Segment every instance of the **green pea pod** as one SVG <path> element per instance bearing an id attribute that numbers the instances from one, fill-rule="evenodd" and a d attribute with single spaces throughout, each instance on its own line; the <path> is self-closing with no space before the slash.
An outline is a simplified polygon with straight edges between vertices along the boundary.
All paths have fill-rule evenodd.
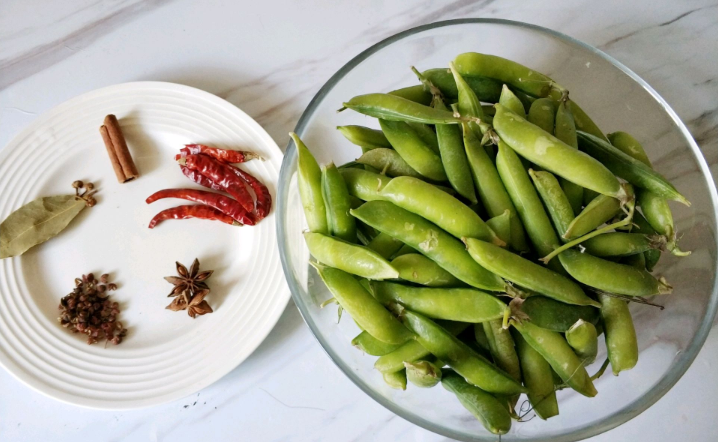
<path id="1" fill-rule="evenodd" d="M 450 183 L 457 193 L 473 203 L 478 201 L 475 193 L 473 179 L 464 147 L 461 129 L 458 125 L 436 125 L 436 132 L 439 145 L 441 160 Z M 447 109 L 442 100 L 434 100 L 433 107 L 439 109 L 445 110 Z"/>
<path id="2" fill-rule="evenodd" d="M 594 230 L 613 218 L 621 212 L 621 204 L 619 200 L 605 195 L 599 195 L 584 208 L 573 220 L 568 227 L 563 235 L 563 239 L 571 239 L 580 237 Z"/>
<path id="3" fill-rule="evenodd" d="M 392 149 L 382 148 L 377 148 L 366 152 L 360 157 L 356 161 L 361 164 L 368 165 L 391 177 L 404 176 L 422 177 L 421 175 L 412 168 L 401 156 L 398 152 Z"/>
<path id="4" fill-rule="evenodd" d="M 472 289 L 456 288 L 425 288 L 411 287 L 399 284 L 385 282 L 381 283 L 375 282 L 371 284 L 373 294 L 378 301 L 386 306 L 396 302 L 411 310 L 431 318 L 455 321 L 477 323 L 502 318 L 507 308 L 506 304 L 494 296 L 487 293 Z"/>
<path id="5" fill-rule="evenodd" d="M 580 319 L 566 331 L 565 337 L 568 343 L 573 349 L 577 356 L 584 362 L 584 366 L 589 365 L 595 361 L 598 350 L 598 336 L 596 328 L 593 324 Z"/>
<path id="6" fill-rule="evenodd" d="M 375 338 L 366 331 L 363 331 L 351 341 L 352 345 L 367 354 L 374 356 L 381 356 L 390 353 L 400 347 L 401 345 L 385 343 Z"/>
<path id="7" fill-rule="evenodd" d="M 517 114 L 525 117 L 526 113 L 523 104 L 519 98 L 504 84 L 502 88 L 501 97 L 500 95 L 499 103 Z"/>
<path id="8" fill-rule="evenodd" d="M 351 169 L 339 169 L 340 173 L 344 179 L 349 194 L 364 201 L 370 201 L 378 199 L 380 190 L 390 182 L 391 178 L 383 175 L 359 169 L 349 168 Z"/>
<path id="9" fill-rule="evenodd" d="M 590 134 L 594 136 L 607 141 L 607 138 L 596 124 L 585 112 L 578 104 L 571 100 L 571 110 L 573 114 L 575 125 L 577 129 Z"/>
<path id="10" fill-rule="evenodd" d="M 553 222 L 553 224 L 561 239 L 565 241 L 564 236 L 575 216 L 571 205 L 564 191 L 555 176 L 549 172 L 529 170 L 529 174 Z"/>
<path id="11" fill-rule="evenodd" d="M 399 277 L 403 280 L 422 285 L 432 287 L 453 287 L 462 286 L 463 283 L 430 259 L 420 254 L 414 253 L 407 253 L 394 258 L 391 262 L 392 266 L 399 272 Z"/>
<path id="12" fill-rule="evenodd" d="M 422 141 L 433 151 L 437 154 L 440 154 L 437 136 L 436 132 L 428 125 L 420 123 L 416 123 L 410 122 L 409 124 L 414 130 Z"/>
<path id="13" fill-rule="evenodd" d="M 496 234 L 499 238 L 507 244 L 510 243 L 511 231 L 511 211 L 507 209 L 503 214 L 494 217 L 486 221 L 486 223 Z"/>
<path id="14" fill-rule="evenodd" d="M 338 126 L 337 128 L 344 137 L 352 143 L 361 147 L 363 152 L 366 152 L 378 148 L 391 148 L 391 145 L 382 132 L 378 130 L 356 125 L 349 125 L 345 126 Z"/>
<path id="15" fill-rule="evenodd" d="M 388 311 L 365 290 L 356 278 L 348 273 L 338 269 L 317 265 L 317 270 L 321 278 L 342 308 L 348 312 L 361 328 L 380 341 L 390 344 L 403 344 L 412 338 L 412 333 L 408 330 Z"/>
<path id="16" fill-rule="evenodd" d="M 620 262 L 627 265 L 634 267 L 641 270 L 646 269 L 646 264 L 645 253 L 640 253 L 638 254 L 630 255 L 623 258 Z"/>
<path id="17" fill-rule="evenodd" d="M 509 210 L 511 214 L 511 228 L 510 243 L 511 247 L 518 251 L 527 251 L 529 247 L 526 241 L 524 229 L 509 195 L 494 164 L 484 149 L 476 135 L 466 124 L 462 124 L 464 143 L 467 156 L 478 192 L 479 198 L 491 218 L 503 214 L 505 210 Z"/>
<path id="18" fill-rule="evenodd" d="M 293 140 L 297 149 L 298 160 L 297 161 L 297 178 L 299 189 L 300 197 L 309 229 L 313 232 L 328 234 L 329 228 L 324 200 L 322 194 L 322 186 L 321 181 L 322 175 L 321 170 L 316 160 L 306 146 L 294 132 L 289 134 Z"/>
<path id="19" fill-rule="evenodd" d="M 384 258 L 388 259 L 401 249 L 403 243 L 384 233 L 378 233 L 367 245 L 368 248 L 375 251 Z"/>
<path id="20" fill-rule="evenodd" d="M 428 106 L 432 100 L 432 94 L 422 85 L 414 85 L 389 92 L 389 94 L 400 97 L 413 102 Z"/>
<path id="21" fill-rule="evenodd" d="M 389 121 L 412 122 L 431 124 L 455 124 L 461 122 L 461 118 L 455 116 L 452 112 L 435 109 L 395 95 L 376 93 L 356 96 L 348 102 L 342 103 L 345 107 L 369 116 Z M 387 136 L 390 142 L 392 139 Z"/>
<path id="22" fill-rule="evenodd" d="M 493 79 L 479 76 L 464 76 L 466 82 L 482 102 L 494 103 L 499 101 L 502 88 L 502 84 Z M 458 91 L 455 79 L 451 72 L 445 68 L 437 68 L 424 71 L 422 75 L 438 88 L 446 98 L 453 99 L 458 99 Z"/>
<path id="23" fill-rule="evenodd" d="M 428 179 L 436 181 L 446 181 L 446 175 L 440 157 L 430 148 L 424 143 L 413 128 L 406 123 L 399 121 L 379 120 L 380 125 L 387 138 L 394 148 L 409 166 Z"/>
<path id="24" fill-rule="evenodd" d="M 488 392 L 511 395 L 526 391 L 520 384 L 506 373 L 475 352 L 443 328 L 424 316 L 405 309 L 399 315 L 401 321 L 412 331 L 416 334 L 417 341 L 425 348 L 460 374 L 470 383 Z"/>
<path id="25" fill-rule="evenodd" d="M 559 258 L 564 267 L 572 277 L 583 284 L 593 287 L 606 292 L 630 296 L 644 296 L 664 294 L 672 293 L 672 287 L 663 279 L 657 279 L 647 272 L 628 265 L 617 263 L 593 256 L 586 253 L 581 253 L 574 249 L 570 249 L 560 253 Z"/>
<path id="26" fill-rule="evenodd" d="M 494 245 L 471 238 L 465 238 L 464 240 L 470 255 L 483 267 L 505 279 L 554 299 L 570 304 L 600 306 L 597 302 L 587 296 L 579 286 L 567 278 L 551 270 Z"/>
<path id="27" fill-rule="evenodd" d="M 357 239 L 355 219 L 349 213 L 351 206 L 350 196 L 343 178 L 334 164 L 332 162 L 323 168 L 321 180 L 323 197 L 327 211 L 327 218 L 329 226 L 330 234 L 348 242 L 356 243 Z"/>
<path id="28" fill-rule="evenodd" d="M 502 291 L 504 287 L 503 281 L 498 277 L 482 267 L 472 260 L 460 241 L 420 216 L 411 213 L 391 203 L 382 201 L 373 201 L 364 204 L 360 208 L 351 210 L 351 214 L 365 223 L 407 244 L 432 260 L 457 278 L 474 287 L 491 291 Z"/>
<path id="29" fill-rule="evenodd" d="M 525 114 L 517 112 L 511 108 L 508 109 L 527 119 L 528 121 L 542 129 L 548 133 L 553 134 L 555 127 L 556 105 L 554 101 L 548 98 L 540 98 L 532 103 L 527 116 Z"/>
<path id="30" fill-rule="evenodd" d="M 597 392 L 581 360 L 574 352 L 560 333 L 541 328 L 529 322 L 512 322 L 513 326 L 518 330 L 527 343 L 545 359 L 553 369 L 567 385 L 582 395 L 589 397 L 595 396 Z"/>
<path id="31" fill-rule="evenodd" d="M 512 91 L 517 98 L 523 103 L 524 108 L 524 112 L 527 113 L 533 103 L 537 98 L 527 94 L 524 92 L 513 87 Z M 495 115 L 495 107 L 493 112 L 491 114 L 492 116 Z"/>
<path id="32" fill-rule="evenodd" d="M 591 189 L 602 194 L 624 201 L 628 198 L 626 192 L 612 172 L 597 160 L 582 152 L 568 145 L 499 104 L 494 119 L 494 127 L 503 140 L 520 155 L 541 167 L 585 188 Z"/>
<path id="33" fill-rule="evenodd" d="M 454 65 L 450 63 L 450 70 L 456 83 L 458 94 L 458 102 L 457 104 L 459 112 L 462 116 L 483 119 L 484 116 L 480 101 L 461 74 L 456 70 Z M 471 122 L 470 126 L 479 133 L 484 133 L 489 127 L 485 124 Z"/>
<path id="34" fill-rule="evenodd" d="M 474 211 L 457 199 L 438 189 L 434 186 L 419 179 L 408 177 L 398 177 L 390 181 L 381 191 L 380 196 L 382 200 L 389 201 L 402 208 L 425 218 L 458 238 L 466 236 L 478 238 L 501 245 L 503 241 L 488 227 Z"/>
<path id="35" fill-rule="evenodd" d="M 638 349 L 636 333 L 627 303 L 620 299 L 605 295 L 599 295 L 599 299 L 602 305 L 601 310 L 601 314 L 603 321 L 606 345 L 609 359 L 614 375 L 618 375 L 622 371 L 631 369 L 636 365 L 638 358 Z"/>
<path id="36" fill-rule="evenodd" d="M 617 176 L 624 179 L 635 186 L 646 189 L 663 198 L 680 202 L 690 207 L 690 202 L 676 190 L 674 186 L 663 177 L 645 164 L 621 151 L 607 142 L 587 133 L 579 131 L 578 136 L 580 149 L 598 160 Z"/>
<path id="37" fill-rule="evenodd" d="M 571 110 L 571 101 L 560 101 L 556 112 L 554 136 L 568 145 L 577 149 L 578 147 L 576 128 L 573 114 Z M 562 178 L 561 185 L 570 203 L 575 215 L 579 214 L 583 205 L 583 199 L 584 189 L 580 186 Z"/>
<path id="38" fill-rule="evenodd" d="M 444 369 L 441 384 L 448 391 L 455 394 L 462 405 L 490 432 L 494 434 L 506 434 L 510 430 L 511 424 L 511 417 L 507 409 L 497 398 L 477 387 L 467 382 L 462 377 L 452 370 Z"/>
<path id="39" fill-rule="evenodd" d="M 610 232 L 592 238 L 582 243 L 582 245 L 590 255 L 599 257 L 626 256 L 640 254 L 649 250 L 655 249 L 659 250 L 665 246 L 665 237 L 658 235 L 648 235 L 636 233 Z"/>
<path id="40" fill-rule="evenodd" d="M 405 362 L 407 379 L 414 385 L 421 388 L 430 388 L 435 386 L 441 381 L 442 375 L 441 367 L 427 360 L 418 360 L 420 361 L 409 362 Z"/>
<path id="41" fill-rule="evenodd" d="M 650 167 L 653 167 L 645 151 L 640 143 L 628 133 L 621 131 L 608 134 L 607 138 L 612 145 L 628 155 L 640 161 Z"/>
<path id="42" fill-rule="evenodd" d="M 366 247 L 353 244 L 331 237 L 317 233 L 305 232 L 304 237 L 310 253 L 321 263 L 367 279 L 387 279 L 398 278 L 399 274 L 380 254 Z"/>
<path id="43" fill-rule="evenodd" d="M 668 239 L 667 248 L 673 254 L 677 256 L 686 256 L 691 254 L 691 251 L 685 252 L 680 250 L 677 245 L 677 240 L 672 213 L 667 201 L 663 198 L 649 191 L 640 188 L 637 192 L 637 202 L 640 207 L 643 214 L 650 225 L 659 233 Z"/>
<path id="44" fill-rule="evenodd" d="M 560 246 L 559 240 L 548 216 L 527 172 L 523 166 L 517 154 L 502 141 L 499 141 L 499 149 L 496 161 L 496 167 L 528 236 L 539 255 L 544 256 L 550 253 L 556 248 Z M 548 267 L 559 273 L 565 273 L 559 262 L 550 261 Z"/>
<path id="45" fill-rule="evenodd" d="M 583 201 L 583 205 L 584 207 L 586 206 L 592 201 L 600 195 L 600 194 L 590 189 L 584 189 Z"/>
<path id="46" fill-rule="evenodd" d="M 514 88 L 525 92 L 536 97 L 551 97 L 557 99 L 564 95 L 565 91 L 548 77 L 534 70 L 515 62 L 497 56 L 471 52 L 458 55 L 454 61 L 456 68 L 462 75 L 473 76 L 481 76 L 495 79 Z"/>
<path id="47" fill-rule="evenodd" d="M 394 372 L 404 369 L 404 362 L 410 362 L 422 359 L 431 355 L 431 353 L 423 347 L 420 343 L 415 340 L 411 340 L 392 352 L 378 358 L 373 367 L 383 373 Z M 457 335 L 467 328 L 469 324 L 459 322 L 437 321 L 443 328 L 453 336 Z"/>
<path id="48" fill-rule="evenodd" d="M 521 372 L 517 353 L 516 352 L 514 341 L 509 330 L 502 327 L 502 319 L 495 319 L 483 322 L 482 323 L 492 357 L 497 366 L 502 369 L 514 379 L 521 383 Z"/>
<path id="49" fill-rule="evenodd" d="M 400 370 L 400 371 L 389 373 L 383 373 L 383 378 L 386 383 L 393 389 L 406 390 L 407 384 L 407 374 L 405 370 Z"/>
<path id="50" fill-rule="evenodd" d="M 598 323 L 599 317 L 599 313 L 596 308 L 589 306 L 580 306 L 567 304 L 542 296 L 531 296 L 524 301 L 521 305 L 521 311 L 528 316 L 530 321 L 539 327 L 559 332 L 565 332 L 575 323 L 580 320 L 594 324 Z"/>
<path id="51" fill-rule="evenodd" d="M 528 390 L 527 396 L 534 411 L 540 418 L 545 420 L 559 414 L 558 406 L 554 386 L 552 370 L 547 361 L 536 351 L 529 345 L 519 332 L 512 330 L 512 335 L 516 344 L 516 349 L 520 363 L 524 383 Z"/>

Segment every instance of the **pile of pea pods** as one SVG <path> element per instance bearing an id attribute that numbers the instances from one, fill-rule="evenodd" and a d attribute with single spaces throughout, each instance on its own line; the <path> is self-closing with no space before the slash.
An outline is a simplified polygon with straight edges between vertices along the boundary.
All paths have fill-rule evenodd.
<path id="1" fill-rule="evenodd" d="M 364 152 L 357 160 L 338 167 L 331 163 L 321 168 L 305 144 L 292 133 L 298 152 L 298 185 L 308 227 L 304 235 L 315 268 L 333 296 L 325 305 L 335 303 L 363 330 L 351 343 L 366 353 L 378 357 L 374 366 L 390 386 L 406 390 L 407 382 L 426 389 L 440 383 L 492 433 L 504 434 L 528 413 L 515 410 L 520 394 L 525 393 L 532 410 L 543 420 L 559 414 L 556 391 L 568 387 L 589 398 L 598 394 L 592 382 L 610 366 L 615 376 L 637 365 L 638 347 L 628 302 L 652 303 L 645 298 L 672 293 L 668 281 L 650 274 L 664 251 L 682 257 L 667 200 L 690 204 L 668 181 L 654 170 L 640 143 L 624 131 L 605 136 L 585 112 L 569 98 L 568 91 L 548 77 L 515 62 L 491 55 L 467 52 L 456 57 L 448 69 L 414 70 L 421 84 L 387 93 L 375 93 L 353 97 L 343 107 L 377 119 L 380 130 L 359 126 L 339 126 L 341 133 Z M 599 335 L 604 334 L 608 358 L 593 376 L 585 368 L 597 358 Z"/>

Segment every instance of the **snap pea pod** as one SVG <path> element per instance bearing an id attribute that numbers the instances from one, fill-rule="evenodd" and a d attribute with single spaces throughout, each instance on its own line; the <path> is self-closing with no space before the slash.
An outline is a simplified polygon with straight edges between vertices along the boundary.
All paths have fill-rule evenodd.
<path id="1" fill-rule="evenodd" d="M 425 348 L 438 358 L 446 363 L 470 383 L 488 392 L 511 395 L 525 392 L 524 388 L 515 380 L 471 349 L 443 328 L 424 316 L 409 310 L 403 310 L 398 316 L 404 325 L 416 334 L 416 340 Z"/>
<path id="2" fill-rule="evenodd" d="M 472 203 L 478 202 L 474 188 L 473 179 L 464 147 L 461 129 L 458 125 L 436 125 L 436 132 L 439 145 L 441 160 L 450 183 L 457 193 L 468 200 Z M 434 100 L 432 107 L 439 109 L 445 110 L 447 109 L 442 100 Z"/>
<path id="3" fill-rule="evenodd" d="M 646 251 L 654 249 L 659 250 L 665 246 L 665 237 L 658 235 L 648 235 L 637 233 L 611 232 L 589 239 L 581 244 L 589 254 L 599 257 L 622 256 L 641 254 Z"/>
<path id="4" fill-rule="evenodd" d="M 457 278 L 474 287 L 491 291 L 502 291 L 504 287 L 503 281 L 498 277 L 482 267 L 472 260 L 460 241 L 428 221 L 391 203 L 383 201 L 373 201 L 364 204 L 360 208 L 351 210 L 351 214 L 360 220 L 376 229 L 404 242 L 432 260 Z"/>
<path id="5" fill-rule="evenodd" d="M 321 179 L 322 175 L 321 170 L 316 160 L 307 147 L 297 135 L 293 132 L 289 134 L 296 146 L 298 158 L 297 163 L 297 178 L 300 196 L 306 220 L 310 231 L 320 233 L 329 234 L 329 228 L 326 209 L 322 193 L 322 188 Z"/>
<path id="6" fill-rule="evenodd" d="M 356 223 L 355 220 L 349 213 L 351 206 L 350 196 L 343 178 L 336 167 L 333 163 L 330 163 L 322 169 L 321 181 L 322 187 L 322 194 L 327 211 L 327 217 L 330 234 L 351 243 L 357 243 Z"/>
<path id="7" fill-rule="evenodd" d="M 634 137 L 627 133 L 618 131 L 607 135 L 608 140 L 612 145 L 628 155 L 642 162 L 647 166 L 652 167 L 652 165 L 645 151 L 642 146 Z"/>
<path id="8" fill-rule="evenodd" d="M 503 246 L 503 242 L 474 211 L 457 199 L 438 189 L 434 186 L 419 179 L 410 177 L 397 177 L 384 186 L 379 195 L 382 200 L 388 201 L 408 211 L 421 216 L 458 238 L 466 236 L 479 238 Z"/>
<path id="9" fill-rule="evenodd" d="M 527 113 L 533 103 L 537 98 L 527 94 L 524 92 L 515 88 L 512 88 L 512 91 L 517 98 L 523 103 L 524 108 L 524 112 Z M 495 107 L 493 112 L 491 113 L 492 117 L 495 113 Z"/>
<path id="10" fill-rule="evenodd" d="M 527 396 L 534 411 L 540 418 L 545 420 L 559 414 L 558 406 L 555 392 L 552 371 L 551 367 L 545 359 L 529 345 L 518 331 L 512 329 L 512 335 L 515 342 L 523 378 L 524 383 L 528 390 Z"/>
<path id="11" fill-rule="evenodd" d="M 511 227 L 510 243 L 511 247 L 518 251 L 527 251 L 528 247 L 525 236 L 525 232 L 511 199 L 494 164 L 484 149 L 476 135 L 466 124 L 462 124 L 464 142 L 465 148 L 480 200 L 491 218 L 503 214 L 505 210 L 509 210 L 511 215 L 510 221 Z"/>
<path id="12" fill-rule="evenodd" d="M 640 188 L 637 192 L 637 202 L 641 209 L 644 216 L 650 225 L 659 233 L 668 239 L 667 248 L 671 253 L 677 256 L 687 256 L 692 253 L 689 251 L 685 252 L 679 249 L 677 245 L 677 237 L 671 210 L 666 200 L 652 192 Z"/>
<path id="13" fill-rule="evenodd" d="M 585 132 L 579 131 L 578 136 L 580 149 L 598 160 L 617 176 L 640 188 L 646 189 L 657 195 L 667 199 L 677 201 L 690 207 L 690 202 L 676 190 L 674 186 L 658 173 L 640 161 L 626 154 L 609 143 Z"/>
<path id="14" fill-rule="evenodd" d="M 343 103 L 345 107 L 369 116 L 385 120 L 404 122 L 413 122 L 431 124 L 455 124 L 464 120 L 455 116 L 452 112 L 435 109 L 395 95 L 376 93 L 363 95 L 355 96 L 350 101 Z M 390 142 L 392 140 L 387 136 Z"/>
<path id="15" fill-rule="evenodd" d="M 423 85 L 416 85 L 402 88 L 389 92 L 389 94 L 403 98 L 413 102 L 428 106 L 431 102 L 432 98 L 431 92 L 430 94 Z"/>
<path id="16" fill-rule="evenodd" d="M 401 345 L 385 343 L 375 338 L 366 331 L 363 331 L 351 341 L 352 345 L 367 354 L 374 356 L 381 356 L 390 353 L 400 347 Z"/>
<path id="17" fill-rule="evenodd" d="M 519 115 L 525 117 L 526 113 L 523 104 L 519 98 L 504 84 L 502 88 L 501 97 L 500 95 L 499 103 Z"/>
<path id="18" fill-rule="evenodd" d="M 463 76 L 466 82 L 482 102 L 494 103 L 499 101 L 502 85 L 497 80 L 479 76 Z M 458 89 L 452 73 L 447 68 L 434 68 L 422 72 L 422 75 L 437 87 L 447 99 L 458 99 Z"/>
<path id="19" fill-rule="evenodd" d="M 353 244 L 331 237 L 322 234 L 310 232 L 305 232 L 304 237 L 310 253 L 321 263 L 367 279 L 387 279 L 396 278 L 400 275 L 383 257 L 376 252 L 366 247 Z"/>
<path id="20" fill-rule="evenodd" d="M 408 362 L 404 362 L 406 370 L 406 375 L 409 382 L 418 387 L 423 388 L 430 388 L 436 385 L 441 381 L 442 375 L 441 367 L 428 360 L 418 360 L 420 361 Z"/>
<path id="21" fill-rule="evenodd" d="M 430 287 L 455 287 L 462 286 L 463 283 L 430 259 L 420 254 L 414 253 L 407 253 L 394 258 L 391 262 L 392 266 L 399 272 L 399 277 L 406 281 Z"/>
<path id="22" fill-rule="evenodd" d="M 375 251 L 384 258 L 388 259 L 401 249 L 403 245 L 403 243 L 384 233 L 378 233 L 367 245 L 368 248 Z"/>
<path id="23" fill-rule="evenodd" d="M 567 278 L 551 270 L 494 245 L 471 238 L 465 238 L 464 240 L 470 255 L 483 267 L 496 274 L 514 283 L 552 298 L 570 304 L 600 306 L 597 302 L 587 296 L 579 286 Z"/>
<path id="24" fill-rule="evenodd" d="M 624 201 L 628 199 L 626 192 L 612 172 L 597 160 L 586 154 L 568 145 L 497 103 L 497 110 L 494 120 L 494 127 L 503 140 L 520 155 L 541 167 L 585 188 L 591 189 L 602 194 Z"/>
<path id="25" fill-rule="evenodd" d="M 337 126 L 337 128 L 344 137 L 352 143 L 362 148 L 363 152 L 378 148 L 391 148 L 391 145 L 382 132 L 378 130 L 356 125 L 348 125 L 346 126 Z"/>
<path id="26" fill-rule="evenodd" d="M 563 236 L 564 239 L 571 239 L 580 237 L 594 230 L 614 217 L 621 212 L 621 202 L 615 198 L 604 195 L 599 195 L 584 208 L 573 220 L 569 225 Z"/>
<path id="27" fill-rule="evenodd" d="M 578 144 L 575 123 L 570 101 L 561 101 L 558 106 L 556 111 L 554 135 L 560 140 L 572 147 L 578 149 Z M 584 189 L 580 186 L 562 178 L 561 185 L 572 208 L 575 215 L 580 213 L 583 203 L 583 199 Z"/>
<path id="28" fill-rule="evenodd" d="M 350 169 L 339 169 L 340 173 L 343 177 L 348 190 L 349 194 L 364 201 L 370 201 L 379 199 L 379 191 L 391 181 L 391 177 L 359 169 L 348 168 Z"/>
<path id="29" fill-rule="evenodd" d="M 425 358 L 431 354 L 430 352 L 423 347 L 420 343 L 415 340 L 411 340 L 392 352 L 378 358 L 373 367 L 383 373 L 399 371 L 404 368 L 404 361 L 411 362 Z M 445 321 L 438 321 L 437 323 L 452 336 L 456 336 L 470 325 L 466 323 Z"/>
<path id="30" fill-rule="evenodd" d="M 529 345 L 540 354 L 567 385 L 582 395 L 589 397 L 595 396 L 597 392 L 582 362 L 565 340 L 559 333 L 538 327 L 530 322 L 517 323 L 512 321 L 512 325 L 517 329 Z"/>
<path id="31" fill-rule="evenodd" d="M 645 253 L 640 253 L 638 254 L 630 255 L 623 258 L 620 262 L 624 264 L 632 266 L 639 269 L 646 269 L 646 264 Z"/>
<path id="32" fill-rule="evenodd" d="M 400 370 L 400 371 L 389 373 L 383 373 L 383 378 L 387 385 L 393 389 L 406 390 L 407 384 L 407 374 L 405 370 Z"/>
<path id="33" fill-rule="evenodd" d="M 584 362 L 584 366 L 589 365 L 595 361 L 598 350 L 598 336 L 596 328 L 593 324 L 580 319 L 566 331 L 565 337 L 568 343 L 580 359 Z"/>
<path id="34" fill-rule="evenodd" d="M 495 397 L 480 388 L 470 384 L 453 370 L 443 369 L 442 385 L 446 390 L 455 394 L 462 405 L 490 432 L 494 434 L 505 434 L 510 430 L 511 424 L 511 417 L 506 407 Z"/>
<path id="35" fill-rule="evenodd" d="M 565 241 L 564 236 L 575 216 L 570 203 L 564 191 L 555 176 L 549 172 L 529 170 L 529 173 L 540 196 L 553 222 L 553 224 L 561 239 Z"/>
<path id="36" fill-rule="evenodd" d="M 450 70 L 454 78 L 457 87 L 458 95 L 458 101 L 457 105 L 460 115 L 468 117 L 472 117 L 480 119 L 484 118 L 483 110 L 479 99 L 459 72 L 455 68 L 453 64 L 450 64 Z M 467 124 L 478 133 L 485 133 L 488 129 L 488 125 L 485 123 L 473 121 Z"/>
<path id="37" fill-rule="evenodd" d="M 421 177 L 421 175 L 410 166 L 401 156 L 398 152 L 392 149 L 382 148 L 375 148 L 365 153 L 356 160 L 359 164 L 369 165 L 375 168 L 381 172 L 391 177 L 406 176 Z"/>
<path id="38" fill-rule="evenodd" d="M 521 383 L 521 371 L 518 358 L 515 347 L 514 341 L 509 330 L 502 327 L 502 319 L 495 319 L 481 322 L 488 341 L 491 356 L 498 367 L 502 369 L 518 382 Z"/>
<path id="39" fill-rule="evenodd" d="M 614 375 L 618 375 L 622 371 L 631 369 L 636 365 L 638 358 L 638 347 L 636 334 L 633 322 L 626 302 L 617 298 L 605 295 L 599 295 L 599 299 L 602 305 L 601 310 L 601 314 L 603 321 L 606 345 L 609 359 Z"/>
<path id="40" fill-rule="evenodd" d="M 405 122 L 399 121 L 379 120 L 380 125 L 384 133 L 394 148 L 409 166 L 428 179 L 436 181 L 446 181 L 446 175 L 440 157 L 430 148 L 423 142 L 414 129 Z"/>
<path id="41" fill-rule="evenodd" d="M 399 284 L 385 282 L 381 283 L 371 282 L 372 292 L 377 300 L 384 305 L 389 305 L 393 303 L 397 303 L 415 312 L 420 313 L 430 318 L 473 323 L 488 321 L 502 318 L 507 308 L 506 304 L 492 295 L 478 290 L 462 288 L 425 288 L 411 287 Z"/>
<path id="42" fill-rule="evenodd" d="M 473 76 L 481 76 L 495 79 L 514 88 L 518 89 L 536 97 L 551 97 L 557 100 L 567 92 L 547 76 L 513 61 L 496 56 L 472 52 L 459 54 L 454 61 L 456 68 L 462 75 Z"/>
<path id="43" fill-rule="evenodd" d="M 507 244 L 510 243 L 511 231 L 511 211 L 507 209 L 503 214 L 494 217 L 486 221 L 486 223 L 496 234 L 499 238 Z"/>
<path id="44" fill-rule="evenodd" d="M 348 312 L 361 328 L 380 341 L 390 344 L 402 344 L 412 339 L 413 334 L 363 288 L 359 281 L 350 274 L 338 269 L 317 265 L 317 272 L 341 307 Z"/>
<path id="45" fill-rule="evenodd" d="M 564 267 L 573 278 L 584 284 L 607 292 L 630 296 L 645 296 L 672 293 L 672 288 L 663 278 L 657 279 L 647 272 L 628 265 L 617 263 L 593 256 L 586 253 L 581 253 L 574 249 L 570 249 L 560 253 L 559 258 Z"/>
<path id="46" fill-rule="evenodd" d="M 409 126 L 412 127 L 422 141 L 433 151 L 437 154 L 440 154 L 437 136 L 436 132 L 428 125 L 422 123 L 418 123 L 408 122 Z"/>
<path id="47" fill-rule="evenodd" d="M 573 101 L 571 101 L 571 109 L 577 129 L 590 134 L 600 139 L 608 141 L 606 137 L 597 125 L 579 105 Z"/>
<path id="48" fill-rule="evenodd" d="M 575 323 L 579 320 L 595 324 L 599 321 L 599 312 L 596 308 L 589 306 L 580 306 L 567 304 L 542 296 L 531 296 L 524 301 L 521 305 L 521 311 L 527 315 L 532 323 L 539 327 L 559 332 L 565 332 Z"/>
<path id="49" fill-rule="evenodd" d="M 532 104 L 527 115 L 517 112 L 513 109 L 509 108 L 510 110 L 527 119 L 528 121 L 542 129 L 548 133 L 553 134 L 555 127 L 556 103 L 552 100 L 548 98 L 540 98 L 535 101 Z M 561 141 L 565 141 L 557 136 Z"/>

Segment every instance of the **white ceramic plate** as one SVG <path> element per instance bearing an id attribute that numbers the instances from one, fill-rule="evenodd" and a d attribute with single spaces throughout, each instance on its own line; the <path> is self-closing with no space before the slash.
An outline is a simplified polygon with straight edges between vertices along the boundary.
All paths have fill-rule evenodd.
<path id="1" fill-rule="evenodd" d="M 208 220 L 165 221 L 152 230 L 146 228 L 151 218 L 162 209 L 191 202 L 171 198 L 147 205 L 144 199 L 161 188 L 199 187 L 184 177 L 172 157 L 183 144 L 194 142 L 258 152 L 266 159 L 240 165 L 267 185 L 273 197 L 283 154 L 267 133 L 252 119 L 230 103 L 201 90 L 171 83 L 137 82 L 103 88 L 72 99 L 41 116 L 0 152 L 0 220 L 36 197 L 70 193 L 73 180 L 93 181 L 99 189 L 96 207 L 84 210 L 71 226 L 55 238 L 17 257 L 0 261 L 0 363 L 18 379 L 46 395 L 72 404 L 107 409 L 125 409 L 143 407 L 178 399 L 210 385 L 246 359 L 275 325 L 290 296 L 283 276 L 276 244 L 274 211 L 255 227 L 235 227 Z M 74 278 L 89 272 L 109 272 L 120 288 L 112 295 L 121 305 L 120 319 L 129 332 L 121 346 L 87 345 L 82 336 L 70 333 L 57 324 L 59 298 L 72 291 Z M 171 286 L 162 277 L 175 274 L 175 260 L 188 265 L 198 256 L 203 269 L 216 270 L 208 281 L 211 291 L 207 298 L 215 312 L 193 320 L 184 312 L 165 311 Z M 133 182 L 118 185 L 98 130 L 106 114 L 117 115 L 141 175 Z"/>

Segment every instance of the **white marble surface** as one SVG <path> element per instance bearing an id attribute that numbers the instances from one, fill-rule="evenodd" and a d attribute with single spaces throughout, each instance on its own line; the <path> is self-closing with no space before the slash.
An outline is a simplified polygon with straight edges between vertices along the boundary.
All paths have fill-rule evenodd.
<path id="1" fill-rule="evenodd" d="M 67 0 L 60 2 L 33 0 L 1 0 L 0 5 L 0 147 L 41 113 L 76 95 L 105 85 L 136 80 L 164 80 L 195 86 L 224 97 L 257 119 L 283 148 L 287 143 L 287 135 L 314 93 L 341 66 L 364 48 L 398 31 L 428 22 L 461 17 L 497 17 L 529 22 L 555 29 L 605 50 L 642 76 L 671 104 L 695 136 L 714 172 L 718 176 L 718 3 L 709 1 L 562 1 L 534 2 L 508 1 L 389 1 L 267 0 L 261 2 L 208 0 Z M 0 439 L 4 441 L 76 440 L 129 441 L 252 440 L 333 440 L 430 441 L 445 440 L 391 414 L 362 393 L 329 360 L 306 327 L 291 301 L 275 330 L 246 362 L 215 384 L 192 397 L 150 409 L 126 412 L 93 411 L 61 404 L 30 390 L 0 369 Z M 690 370 L 664 398 L 636 419 L 591 441 L 632 441 L 715 440 L 718 387 L 713 366 L 718 366 L 718 333 L 714 331 Z"/>

